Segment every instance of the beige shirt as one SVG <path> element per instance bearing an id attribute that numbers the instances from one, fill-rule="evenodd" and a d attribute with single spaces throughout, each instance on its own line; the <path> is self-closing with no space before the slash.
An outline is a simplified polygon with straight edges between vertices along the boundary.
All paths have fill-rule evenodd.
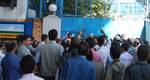
<path id="1" fill-rule="evenodd" d="M 63 47 L 60 45 L 55 42 L 57 41 L 49 41 L 49 43 L 44 45 L 41 49 L 41 70 L 40 68 L 41 72 L 42 77 L 43 76 L 50 77 L 55 76 L 57 71 L 58 65 L 59 60 L 62 55 L 63 51 Z"/>
<path id="2" fill-rule="evenodd" d="M 95 66 L 96 70 L 96 80 L 103 80 L 104 78 L 104 64 L 99 62 L 93 62 Z"/>

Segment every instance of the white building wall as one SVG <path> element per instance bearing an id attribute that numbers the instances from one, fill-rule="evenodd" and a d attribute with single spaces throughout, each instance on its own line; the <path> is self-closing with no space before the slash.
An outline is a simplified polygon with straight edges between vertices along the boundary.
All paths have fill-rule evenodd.
<path id="1" fill-rule="evenodd" d="M 8 7 L 0 7 L 0 20 L 4 20 L 2 19 L 7 20 L 20 20 L 24 19 L 22 20 L 26 19 L 27 13 L 27 0 L 17 0 L 17 6 L 13 9 L 12 9 Z"/>

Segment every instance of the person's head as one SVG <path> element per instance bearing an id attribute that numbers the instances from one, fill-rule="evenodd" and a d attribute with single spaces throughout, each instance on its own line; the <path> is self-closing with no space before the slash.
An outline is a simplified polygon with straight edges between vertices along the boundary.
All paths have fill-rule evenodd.
<path id="1" fill-rule="evenodd" d="M 15 42 L 7 42 L 5 46 L 6 50 L 8 53 L 11 52 L 15 53 L 16 49 L 16 47 L 17 47 Z"/>
<path id="2" fill-rule="evenodd" d="M 93 59 L 93 54 L 91 50 L 90 50 L 88 54 L 86 55 L 86 59 L 90 61 L 94 60 Z"/>
<path id="3" fill-rule="evenodd" d="M 110 49 L 110 54 L 113 60 L 114 59 L 119 59 L 120 56 L 122 52 L 121 50 L 121 46 L 116 44 L 114 45 L 112 45 Z"/>
<path id="4" fill-rule="evenodd" d="M 36 40 L 35 39 L 32 43 L 33 48 L 39 47 L 38 46 L 39 42 Z"/>
<path id="5" fill-rule="evenodd" d="M 89 48 L 94 48 L 94 47 L 97 43 L 95 39 L 91 37 L 88 37 L 86 40 L 89 45 Z"/>
<path id="6" fill-rule="evenodd" d="M 67 38 L 72 38 L 72 33 L 70 32 L 67 33 Z"/>
<path id="7" fill-rule="evenodd" d="M 32 36 L 31 39 L 32 42 L 36 39 Z"/>
<path id="8" fill-rule="evenodd" d="M 79 45 L 78 46 L 78 50 L 80 55 L 86 56 L 89 52 L 90 51 L 88 43 L 84 41 L 81 41 Z"/>
<path id="9" fill-rule="evenodd" d="M 17 45 L 19 45 L 23 44 L 23 38 L 22 40 L 23 35 L 19 35 L 16 37 L 17 41 Z"/>
<path id="10" fill-rule="evenodd" d="M 82 31 L 80 32 L 76 35 L 82 36 L 83 32 L 82 34 Z"/>
<path id="11" fill-rule="evenodd" d="M 94 35 L 93 32 L 92 34 L 91 32 L 88 36 L 88 37 L 92 37 L 93 39 Z"/>
<path id="12" fill-rule="evenodd" d="M 32 42 L 32 40 L 30 36 L 26 35 L 18 35 L 17 37 L 17 41 L 18 45 L 19 45 L 23 44 L 27 46 L 31 44 Z"/>
<path id="13" fill-rule="evenodd" d="M 57 10 L 57 6 L 54 4 L 50 4 L 48 8 L 49 8 L 50 13 L 54 14 Z"/>
<path id="14" fill-rule="evenodd" d="M 116 41 L 121 42 L 122 40 L 121 36 L 118 34 L 116 35 L 115 36 L 113 40 Z"/>
<path id="15" fill-rule="evenodd" d="M 133 45 L 135 41 L 134 42 L 134 38 L 128 38 L 128 41 L 130 45 Z"/>
<path id="16" fill-rule="evenodd" d="M 71 42 L 72 38 L 68 38 L 66 41 L 66 45 L 70 46 L 71 44 Z"/>
<path id="17" fill-rule="evenodd" d="M 21 60 L 20 63 L 20 67 L 23 73 L 24 74 L 33 73 L 35 68 L 35 62 L 32 56 L 30 55 L 26 55 L 28 56 L 24 56 Z"/>
<path id="18" fill-rule="evenodd" d="M 150 53 L 150 46 L 148 45 L 141 45 L 138 49 L 137 54 L 138 60 L 141 61 L 147 61 L 149 57 Z"/>
<path id="19" fill-rule="evenodd" d="M 56 40 L 58 35 L 58 34 L 57 30 L 53 29 L 48 32 L 49 40 Z"/>
<path id="20" fill-rule="evenodd" d="M 48 38 L 47 34 L 42 34 L 41 39 L 41 41 L 47 42 L 47 36 Z"/>
<path id="21" fill-rule="evenodd" d="M 82 40 L 78 38 L 72 38 L 71 41 L 71 48 L 77 48 L 81 42 Z"/>
<path id="22" fill-rule="evenodd" d="M 31 45 L 32 41 L 31 37 L 27 35 L 23 35 L 22 40 L 23 38 L 23 44 L 27 46 Z"/>
<path id="23" fill-rule="evenodd" d="M 134 42 L 133 46 L 136 47 L 138 47 L 140 43 L 141 42 L 137 39 L 135 39 Z"/>
<path id="24" fill-rule="evenodd" d="M 101 46 L 105 44 L 106 42 L 106 36 L 102 36 L 104 35 L 100 36 L 97 38 L 97 39 L 99 46 Z"/>
<path id="25" fill-rule="evenodd" d="M 62 39 L 58 38 L 57 37 L 56 41 L 58 44 L 62 44 Z"/>
<path id="26" fill-rule="evenodd" d="M 124 51 L 128 51 L 128 50 L 130 46 L 129 42 L 128 41 L 124 41 L 124 43 L 122 45 L 122 50 Z"/>

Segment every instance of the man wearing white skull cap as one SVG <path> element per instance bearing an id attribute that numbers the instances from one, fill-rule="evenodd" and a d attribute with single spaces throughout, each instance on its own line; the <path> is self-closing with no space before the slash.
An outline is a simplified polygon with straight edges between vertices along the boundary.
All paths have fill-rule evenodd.
<path id="1" fill-rule="evenodd" d="M 50 4 L 49 7 L 49 11 L 54 12 L 56 12 L 57 8 L 58 7 L 54 4 Z"/>
<path id="2" fill-rule="evenodd" d="M 48 31 L 52 29 L 56 29 L 58 32 L 58 36 L 60 39 L 61 35 L 61 19 L 55 15 L 55 14 L 57 10 L 57 6 L 54 4 L 50 4 L 49 7 L 49 11 L 53 14 L 47 15 L 49 16 L 44 17 L 43 22 L 43 34 L 48 34 Z"/>

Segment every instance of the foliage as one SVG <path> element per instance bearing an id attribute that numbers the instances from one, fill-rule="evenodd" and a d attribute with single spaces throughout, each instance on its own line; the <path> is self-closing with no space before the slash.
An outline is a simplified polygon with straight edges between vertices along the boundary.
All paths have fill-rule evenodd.
<path id="1" fill-rule="evenodd" d="M 76 5 L 78 5 L 77 9 L 78 13 L 78 15 L 86 16 L 90 16 L 90 0 L 78 0 L 78 4 Z"/>
<path id="2" fill-rule="evenodd" d="M 110 12 L 111 4 L 110 0 L 106 0 L 108 1 L 106 3 L 105 0 L 93 0 L 96 2 L 93 2 L 92 7 L 92 16 L 95 17 L 109 17 L 110 16 Z"/>
<path id="3" fill-rule="evenodd" d="M 107 0 L 93 0 L 92 1 L 92 6 L 90 5 L 91 3 L 90 1 L 92 0 L 68 0 L 64 0 L 64 14 L 67 15 L 75 15 L 86 16 L 90 16 L 91 12 L 90 8 L 91 10 L 92 8 L 92 13 L 91 17 L 108 17 L 110 13 L 109 14 L 110 10 L 111 4 L 110 0 L 108 0 L 106 1 L 108 2 L 104 2 Z"/>
<path id="4" fill-rule="evenodd" d="M 110 1 L 112 0 L 107 0 L 107 3 L 106 1 L 105 3 L 106 0 L 92 0 L 92 7 L 91 4 L 91 0 L 64 0 L 64 2 L 63 15 L 76 15 L 80 16 L 93 17 L 108 17 L 110 14 L 111 3 Z M 55 3 L 56 0 L 47 0 L 46 6 L 47 12 L 49 12 L 48 9 L 49 4 Z M 39 1 L 41 0 L 35 0 L 35 2 L 39 7 Z M 91 11 L 92 11 L 92 15 L 91 12 Z M 91 9 L 93 10 L 89 10 Z"/>
<path id="5" fill-rule="evenodd" d="M 74 9 L 75 5 L 71 3 L 75 3 L 75 0 L 64 0 L 64 6 L 63 11 L 64 13 L 62 14 L 70 15 L 74 15 L 75 11 L 75 7 Z"/>

